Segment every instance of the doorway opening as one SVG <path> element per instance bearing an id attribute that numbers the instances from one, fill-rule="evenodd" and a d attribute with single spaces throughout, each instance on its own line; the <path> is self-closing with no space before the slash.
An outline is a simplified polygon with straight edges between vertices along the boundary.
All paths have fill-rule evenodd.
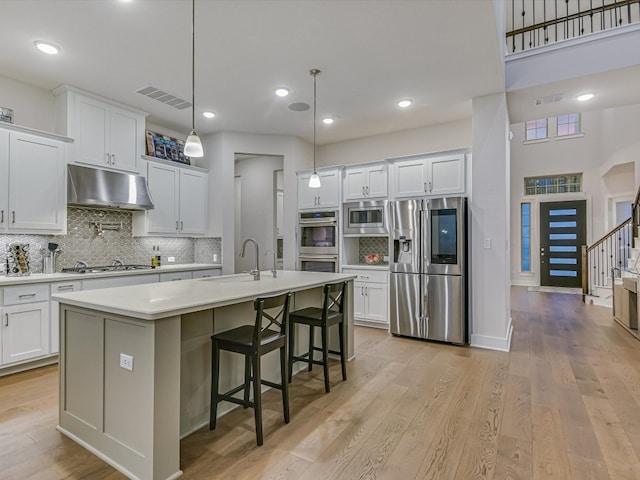
<path id="1" fill-rule="evenodd" d="M 249 272 L 257 264 L 253 248 L 247 250 L 245 257 L 239 257 L 243 241 L 248 238 L 253 238 L 260 245 L 259 262 L 261 271 L 273 268 L 273 255 L 270 251 L 278 253 L 278 215 L 277 210 L 278 200 L 278 176 L 276 172 L 283 171 L 284 157 L 280 155 L 273 155 L 236 153 L 234 157 L 235 161 L 234 243 L 235 249 L 234 269 L 235 273 Z M 282 201 L 284 203 L 284 192 L 282 187 Z M 276 269 L 278 264 L 276 258 Z"/>

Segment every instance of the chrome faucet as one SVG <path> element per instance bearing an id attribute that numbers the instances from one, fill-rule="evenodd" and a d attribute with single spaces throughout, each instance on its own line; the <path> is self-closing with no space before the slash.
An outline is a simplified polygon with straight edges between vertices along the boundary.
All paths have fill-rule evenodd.
<path id="1" fill-rule="evenodd" d="M 117 259 L 114 259 L 112 263 L 112 266 L 119 267 L 123 266 L 124 264 L 121 260 Z"/>
<path id="2" fill-rule="evenodd" d="M 271 251 L 273 258 L 273 266 L 271 270 L 273 278 L 276 278 L 277 276 L 276 263 L 276 255 L 274 251 L 272 250 L 267 250 L 269 251 L 265 252 L 265 256 L 267 256 Z"/>
<path id="3" fill-rule="evenodd" d="M 257 241 L 252 238 L 247 238 L 243 243 L 241 248 L 240 257 L 245 257 L 245 251 L 247 243 L 252 242 L 255 246 L 255 260 L 256 258 L 255 268 L 249 272 L 254 278 L 254 280 L 260 280 L 259 256 L 259 247 Z"/>
<path id="4" fill-rule="evenodd" d="M 88 266 L 86 262 L 80 260 L 75 263 L 74 268 L 87 268 Z"/>

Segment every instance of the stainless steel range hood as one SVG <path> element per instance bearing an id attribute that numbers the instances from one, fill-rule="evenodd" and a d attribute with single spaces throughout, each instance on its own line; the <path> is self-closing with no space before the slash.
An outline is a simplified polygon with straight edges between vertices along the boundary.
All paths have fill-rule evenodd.
<path id="1" fill-rule="evenodd" d="M 73 206 L 117 208 L 132 210 L 148 210 L 154 208 L 145 178 L 139 175 L 118 172 L 74 165 L 68 165 L 67 204 Z"/>

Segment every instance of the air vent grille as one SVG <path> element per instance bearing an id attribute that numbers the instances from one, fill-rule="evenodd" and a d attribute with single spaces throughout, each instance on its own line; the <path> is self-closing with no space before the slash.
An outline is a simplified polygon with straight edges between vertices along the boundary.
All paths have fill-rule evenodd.
<path id="1" fill-rule="evenodd" d="M 551 95 L 539 98 L 535 100 L 535 105 L 542 105 L 561 102 L 563 99 L 563 94 L 554 94 L 556 95 Z"/>
<path id="2" fill-rule="evenodd" d="M 170 106 L 179 110 L 183 110 L 191 107 L 192 103 L 182 99 L 174 95 L 168 93 L 162 90 L 152 86 L 145 86 L 135 92 Z"/>

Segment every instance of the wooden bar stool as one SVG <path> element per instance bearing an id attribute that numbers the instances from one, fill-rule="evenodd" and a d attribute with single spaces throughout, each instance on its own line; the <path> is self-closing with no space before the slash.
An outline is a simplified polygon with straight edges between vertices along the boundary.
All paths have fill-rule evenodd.
<path id="1" fill-rule="evenodd" d="M 254 408 L 257 443 L 258 447 L 263 445 L 261 384 L 281 390 L 285 424 L 290 422 L 288 387 L 286 378 L 287 344 L 290 292 L 274 296 L 257 298 L 254 302 L 256 317 L 254 325 L 245 325 L 212 335 L 212 351 L 210 429 L 216 429 L 217 404 L 223 400 L 241 405 L 245 408 L 250 407 Z M 222 394 L 218 392 L 219 385 L 220 349 L 245 355 L 245 380 L 243 384 Z M 281 385 L 261 379 L 261 356 L 276 349 L 280 349 Z M 240 399 L 232 396 L 244 389 L 244 398 Z M 250 386 L 253 382 L 253 401 L 249 401 Z M 273 309 L 280 309 L 273 315 L 266 311 Z M 265 318 L 268 325 L 263 325 Z M 271 329 L 274 325 L 280 328 Z"/>
<path id="2" fill-rule="evenodd" d="M 344 302 L 346 295 L 346 282 L 337 282 L 323 285 L 323 307 L 309 307 L 299 310 L 290 313 L 289 350 L 289 383 L 292 379 L 293 364 L 298 361 L 308 362 L 308 371 L 312 371 L 313 364 L 322 365 L 324 371 L 325 391 L 330 393 L 330 387 L 328 361 L 328 353 L 339 354 L 341 359 L 342 377 L 345 382 L 347 378 L 346 375 L 344 325 Z M 299 356 L 294 355 L 294 324 L 304 324 L 309 326 L 309 348 L 308 352 Z M 328 350 L 328 327 L 338 325 L 340 352 Z M 322 348 L 314 347 L 314 331 L 316 327 L 320 328 Z M 322 361 L 314 359 L 314 351 L 322 351 Z"/>

